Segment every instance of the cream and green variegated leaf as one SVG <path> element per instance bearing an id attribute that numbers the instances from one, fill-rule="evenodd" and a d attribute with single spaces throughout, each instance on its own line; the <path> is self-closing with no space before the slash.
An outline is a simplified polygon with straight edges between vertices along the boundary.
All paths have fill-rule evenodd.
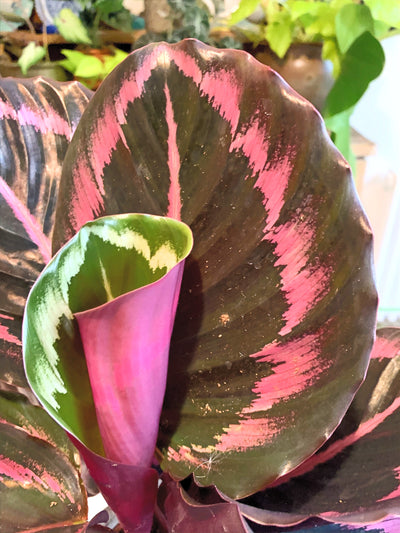
<path id="1" fill-rule="evenodd" d="M 182 222 L 157 216 L 129 214 L 102 218 L 87 224 L 56 254 L 36 282 L 28 298 L 23 327 L 24 360 L 29 383 L 48 412 L 66 429 L 84 457 L 90 472 L 111 505 L 119 511 L 119 517 L 129 532 L 139 520 L 145 522 L 143 512 L 151 525 L 153 503 L 156 495 L 156 472 L 150 468 L 154 455 L 167 375 L 169 346 L 179 294 L 184 261 L 192 246 L 191 230 Z M 135 505 L 130 505 L 125 517 L 119 488 L 125 478 L 131 480 L 140 479 L 140 490 L 136 487 Z M 118 493 L 116 502 L 113 493 L 114 486 Z M 126 493 L 132 502 L 132 493 L 127 489 Z M 144 512 L 138 499 L 143 499 Z"/>

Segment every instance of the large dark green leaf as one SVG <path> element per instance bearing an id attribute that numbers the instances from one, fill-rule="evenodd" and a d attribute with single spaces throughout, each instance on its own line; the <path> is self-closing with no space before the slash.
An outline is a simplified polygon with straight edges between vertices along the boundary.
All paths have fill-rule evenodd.
<path id="1" fill-rule="evenodd" d="M 73 138 L 64 163 L 54 237 L 54 250 L 72 236 L 84 222 L 106 214 L 141 212 L 179 217 L 192 227 L 195 245 L 186 265 L 170 354 L 170 367 L 159 438 L 162 468 L 182 478 L 192 471 L 203 484 L 214 483 L 230 496 L 239 497 L 255 491 L 292 469 L 321 446 L 340 421 L 364 375 L 373 338 L 376 298 L 371 267 L 371 232 L 355 194 L 349 168 L 329 140 L 322 121 L 315 109 L 290 89 L 276 74 L 243 52 L 215 50 L 190 39 L 176 45 L 155 44 L 137 51 L 113 71 L 93 97 Z"/>
<path id="2" fill-rule="evenodd" d="M 26 383 L 22 366 L 21 343 L 21 328 L 22 316 L 28 291 L 46 262 L 50 259 L 50 239 L 54 223 L 55 207 L 63 159 L 72 134 L 92 93 L 76 83 L 61 83 L 42 79 L 20 80 L 3 77 L 0 81 L 0 136 L 1 140 L 0 161 L 0 382 L 17 387 L 25 387 Z"/>
<path id="3" fill-rule="evenodd" d="M 337 430 L 321 450 L 284 479 L 278 481 L 276 487 L 251 497 L 245 502 L 267 510 L 264 523 L 269 523 L 269 511 L 308 516 L 320 516 L 327 520 L 351 523 L 365 523 L 378 521 L 387 516 L 400 514 L 400 445 L 400 329 L 389 328 L 378 331 L 366 379 Z M 251 509 L 244 509 L 245 514 L 251 517 Z M 262 512 L 258 512 L 258 516 L 262 521 Z"/>

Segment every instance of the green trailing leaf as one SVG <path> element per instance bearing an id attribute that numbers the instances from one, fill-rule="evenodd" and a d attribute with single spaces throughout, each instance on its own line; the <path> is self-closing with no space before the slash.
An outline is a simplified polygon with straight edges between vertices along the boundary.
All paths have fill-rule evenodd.
<path id="1" fill-rule="evenodd" d="M 366 5 L 356 4 L 348 4 L 341 9 L 336 16 L 335 22 L 337 43 L 342 54 L 346 53 L 350 46 L 365 32 L 370 32 L 373 36 L 374 30 L 374 22 L 370 10 Z"/>
<path id="2" fill-rule="evenodd" d="M 88 33 L 79 16 L 69 9 L 65 8 L 60 11 L 58 15 L 54 20 L 56 26 L 58 30 L 67 42 L 89 44 L 91 44 L 91 40 Z"/>
<path id="3" fill-rule="evenodd" d="M 230 25 L 233 25 L 237 23 L 250 16 L 256 9 L 260 3 L 260 0 L 241 0 L 241 1 L 238 7 L 231 15 L 229 22 Z"/>
<path id="4" fill-rule="evenodd" d="M 350 108 L 325 119 L 325 122 L 327 127 L 331 133 L 331 137 L 335 144 L 346 159 L 351 165 L 354 170 L 355 168 L 355 157 L 351 149 L 350 141 L 351 139 L 351 133 L 350 118 L 354 108 Z"/>
<path id="5" fill-rule="evenodd" d="M 111 55 L 104 56 L 103 61 L 104 61 L 103 68 L 105 75 L 107 75 L 122 61 L 129 55 L 125 52 L 119 49 L 115 48 L 114 53 Z"/>
<path id="6" fill-rule="evenodd" d="M 95 78 L 99 77 L 104 76 L 104 65 L 102 61 L 98 57 L 89 55 L 82 54 L 82 56 L 79 62 L 76 66 L 74 73 L 75 77 L 88 78 Z"/>
<path id="7" fill-rule="evenodd" d="M 334 19 L 336 11 L 334 6 L 330 4 L 317 1 L 319 2 L 311 3 L 307 2 L 310 7 L 310 15 L 307 19 L 301 18 L 302 21 L 306 20 L 304 27 L 305 34 L 310 37 L 313 41 L 318 39 L 330 37 L 335 34 Z"/>
<path id="8" fill-rule="evenodd" d="M 66 58 L 59 63 L 67 70 L 73 73 L 77 78 L 86 79 L 102 79 L 108 75 L 121 61 L 127 57 L 128 53 L 116 48 L 109 54 L 103 55 L 101 59 L 99 57 L 83 53 L 77 50 L 73 50 L 63 49 L 62 52 Z"/>
<path id="9" fill-rule="evenodd" d="M 400 3 L 396 0 L 365 0 L 365 4 L 369 7 L 375 20 L 384 22 L 389 27 L 400 28 Z"/>
<path id="10" fill-rule="evenodd" d="M 40 46 L 33 42 L 30 42 L 23 50 L 22 54 L 18 60 L 19 65 L 23 74 L 26 75 L 30 67 L 34 65 L 44 58 L 46 54 L 46 49 L 42 46 Z"/>
<path id="11" fill-rule="evenodd" d="M 278 57 L 283 58 L 292 42 L 292 23 L 290 13 L 285 10 L 277 11 L 274 18 L 270 20 L 265 30 L 265 35 L 271 49 L 275 52 Z"/>
<path id="12" fill-rule="evenodd" d="M 350 47 L 343 58 L 340 73 L 328 96 L 323 114 L 327 118 L 347 110 L 354 106 L 364 93 L 368 87 L 369 83 L 377 77 L 382 71 L 384 64 L 384 53 L 381 45 L 377 39 L 369 32 L 363 32 Z"/>

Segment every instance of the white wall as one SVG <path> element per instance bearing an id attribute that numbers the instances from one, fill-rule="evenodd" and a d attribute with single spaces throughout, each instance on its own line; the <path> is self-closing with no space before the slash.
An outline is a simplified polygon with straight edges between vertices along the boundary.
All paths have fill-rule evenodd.
<path id="1" fill-rule="evenodd" d="M 382 44 L 385 50 L 386 60 L 384 71 L 379 78 L 372 83 L 355 110 L 352 120 L 353 127 L 363 135 L 376 144 L 376 154 L 367 158 L 367 168 L 364 180 L 365 186 L 361 194 L 361 198 L 377 237 L 376 269 L 378 289 L 380 297 L 380 319 L 398 320 L 400 316 L 400 179 L 400 72 L 399 68 L 400 52 L 400 35 L 385 40 Z"/>

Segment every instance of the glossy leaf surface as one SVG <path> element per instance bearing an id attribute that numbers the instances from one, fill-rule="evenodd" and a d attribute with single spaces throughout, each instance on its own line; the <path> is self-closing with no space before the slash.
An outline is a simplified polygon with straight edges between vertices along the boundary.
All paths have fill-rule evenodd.
<path id="1" fill-rule="evenodd" d="M 190 39 L 176 45 L 154 44 L 135 52 L 116 69 L 96 92 L 75 134 L 65 160 L 53 243 L 56 249 L 86 221 L 108 213 L 143 212 L 172 216 L 189 224 L 194 234 L 194 250 L 186 263 L 171 349 L 169 375 L 159 438 L 163 468 L 182 478 L 192 471 L 203 484 L 215 484 L 229 496 L 240 497 L 260 489 L 279 476 L 292 469 L 318 448 L 338 424 L 365 372 L 374 329 L 376 297 L 371 270 L 371 232 L 353 189 L 349 168 L 329 140 L 319 114 L 271 71 L 241 51 L 218 51 Z"/>
<path id="2" fill-rule="evenodd" d="M 392 514 L 400 514 L 400 494 L 399 481 L 400 459 L 400 329 L 387 328 L 378 331 L 366 379 L 361 387 L 342 422 L 332 437 L 321 450 L 288 476 L 288 481 L 278 480 L 275 487 L 248 499 L 245 503 L 251 503 L 256 507 L 285 513 L 302 514 L 306 516 L 320 516 L 327 520 L 344 523 L 372 523 Z M 265 523 L 270 518 L 266 514 Z"/>
<path id="3" fill-rule="evenodd" d="M 0 381 L 16 387 L 26 387 L 26 382 L 23 370 L 21 347 L 21 327 L 23 310 L 29 289 L 50 257 L 50 239 L 54 222 L 55 207 L 63 159 L 73 132 L 92 93 L 76 83 L 61 83 L 38 78 L 31 80 L 18 80 L 10 78 L 0 78 L 0 136 L 1 140 L 0 171 Z"/>
<path id="4" fill-rule="evenodd" d="M 11 396 L 7 397 L 0 395 L 0 501 L 1 531 L 5 533 L 15 533 L 39 528 L 48 529 L 52 526 L 72 525 L 85 520 L 87 513 L 87 503 L 81 480 L 77 472 L 79 457 L 63 431 L 45 412 L 42 408 L 32 406 L 27 401 Z"/>

